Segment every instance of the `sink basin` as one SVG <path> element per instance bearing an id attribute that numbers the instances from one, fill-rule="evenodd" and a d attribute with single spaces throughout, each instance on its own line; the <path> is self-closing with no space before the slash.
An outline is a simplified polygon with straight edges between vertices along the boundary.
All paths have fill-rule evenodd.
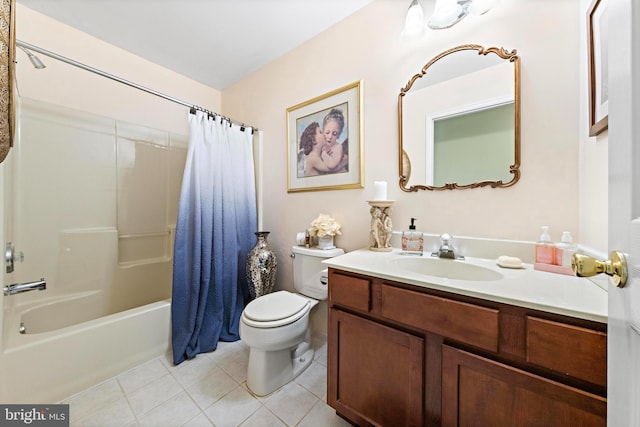
<path id="1" fill-rule="evenodd" d="M 476 281 L 492 281 L 499 280 L 503 278 L 502 274 L 494 270 L 462 261 L 451 260 L 447 259 L 415 257 L 417 258 L 400 258 L 393 261 L 398 268 L 421 274 L 457 280 Z"/>

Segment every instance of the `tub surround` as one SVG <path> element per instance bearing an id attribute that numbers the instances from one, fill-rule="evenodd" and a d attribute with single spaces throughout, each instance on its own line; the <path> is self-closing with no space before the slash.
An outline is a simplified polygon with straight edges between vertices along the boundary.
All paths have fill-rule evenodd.
<path id="1" fill-rule="evenodd" d="M 5 206 L 10 206 L 15 218 L 6 225 L 25 258 L 5 280 L 18 283 L 44 277 L 48 283 L 46 291 L 22 293 L 3 298 L 0 364 L 0 401 L 7 403 L 34 402 L 54 402 L 166 352 L 169 348 L 172 251 L 177 202 L 187 149 L 186 136 L 22 96 L 20 100 L 20 132 L 13 156 L 9 157 L 3 174 L 7 195 Z"/>

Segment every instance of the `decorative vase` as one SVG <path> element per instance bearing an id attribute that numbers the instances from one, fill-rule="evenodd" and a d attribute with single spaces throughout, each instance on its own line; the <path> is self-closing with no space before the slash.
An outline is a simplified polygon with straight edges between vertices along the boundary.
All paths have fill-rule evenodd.
<path id="1" fill-rule="evenodd" d="M 266 231 L 255 232 L 257 240 L 256 244 L 249 253 L 247 259 L 246 274 L 251 300 L 271 292 L 274 286 L 275 282 L 277 267 L 277 259 L 275 254 L 268 244 L 267 239 L 270 232 Z"/>
<path id="2" fill-rule="evenodd" d="M 317 240 L 318 240 L 318 246 L 317 244 L 318 249 L 322 249 L 327 250 L 336 248 L 335 247 L 334 242 L 334 238 L 335 236 L 326 235 L 321 237 L 319 236 Z"/>

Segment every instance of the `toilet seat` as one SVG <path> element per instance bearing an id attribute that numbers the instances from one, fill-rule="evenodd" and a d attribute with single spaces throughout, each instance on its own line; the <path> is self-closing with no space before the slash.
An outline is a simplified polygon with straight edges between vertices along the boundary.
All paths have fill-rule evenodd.
<path id="1" fill-rule="evenodd" d="M 274 328 L 286 325 L 292 323 L 301 318 L 307 313 L 311 305 L 311 301 L 299 295 L 286 291 L 280 291 L 262 296 L 250 302 L 245 308 L 243 312 L 242 319 L 246 325 L 258 328 Z"/>

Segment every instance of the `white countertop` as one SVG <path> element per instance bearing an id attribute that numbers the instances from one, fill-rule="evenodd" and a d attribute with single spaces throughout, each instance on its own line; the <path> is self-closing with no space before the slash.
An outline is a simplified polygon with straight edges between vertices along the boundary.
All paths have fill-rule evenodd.
<path id="1" fill-rule="evenodd" d="M 482 281 L 456 280 L 417 273 L 398 267 L 394 260 L 411 257 L 422 258 L 415 255 L 403 255 L 399 249 L 395 249 L 391 252 L 377 252 L 366 249 L 361 249 L 322 261 L 329 267 L 351 272 L 363 274 L 385 279 L 449 292 L 563 315 L 606 323 L 608 318 L 608 297 L 607 292 L 589 280 L 584 278 L 535 270 L 532 264 L 525 264 L 519 269 L 500 268 L 494 260 L 468 257 L 464 260 L 441 260 L 445 262 L 474 264 L 497 271 L 504 277 L 498 280 Z M 425 252 L 424 257 L 430 256 Z"/>

